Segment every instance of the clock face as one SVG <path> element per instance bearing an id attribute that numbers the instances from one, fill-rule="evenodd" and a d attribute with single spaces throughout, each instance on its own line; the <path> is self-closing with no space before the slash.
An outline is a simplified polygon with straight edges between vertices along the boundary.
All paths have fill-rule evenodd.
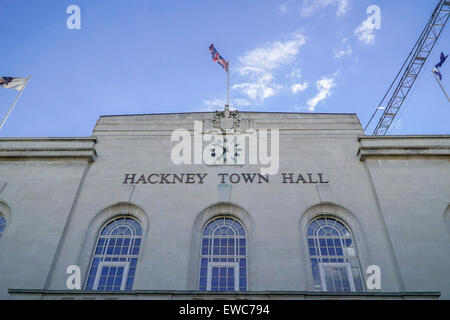
<path id="1" fill-rule="evenodd" d="M 240 155 L 240 151 L 243 151 L 239 147 L 239 143 L 236 142 L 234 136 L 230 137 L 217 137 L 213 143 L 211 149 L 210 148 L 211 155 L 216 161 L 217 163 L 230 164 L 235 164 L 237 160 Z"/>

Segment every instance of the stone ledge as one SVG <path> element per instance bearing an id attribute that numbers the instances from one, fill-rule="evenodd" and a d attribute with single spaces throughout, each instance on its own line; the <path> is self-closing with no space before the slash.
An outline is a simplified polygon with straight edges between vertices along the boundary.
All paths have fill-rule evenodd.
<path id="1" fill-rule="evenodd" d="M 85 160 L 90 162 L 94 162 L 97 156 L 95 148 L 95 145 L 97 141 L 95 138 L 5 138 L 0 140 L 0 160 L 12 160 L 37 159 L 41 160 L 46 159 Z"/>
<path id="2" fill-rule="evenodd" d="M 360 145 L 357 155 L 362 162 L 369 157 L 442 157 L 450 157 L 450 135 L 443 135 L 439 136 L 361 136 L 357 138 Z"/>
<path id="3" fill-rule="evenodd" d="M 343 131 L 351 131 L 358 135 L 363 133 L 362 127 L 359 120 L 355 114 L 323 114 L 295 113 L 239 112 L 241 119 L 241 128 L 245 129 L 250 128 L 278 129 L 280 130 L 311 130 L 319 133 L 322 131 L 328 132 L 335 130 L 334 134 L 338 134 Z M 211 128 L 211 122 L 214 118 L 215 112 L 204 112 L 202 113 L 185 113 L 133 115 L 109 116 L 101 116 L 98 120 L 94 128 L 94 135 L 103 134 L 113 134 L 119 132 L 147 132 L 149 135 L 161 132 L 172 131 L 177 128 L 191 130 L 194 125 L 194 121 L 202 121 L 204 128 Z"/>
<path id="4" fill-rule="evenodd" d="M 402 157 L 425 156 L 450 157 L 450 147 L 408 147 L 402 148 L 394 147 L 390 148 L 386 147 L 367 147 L 365 148 L 359 148 L 358 153 L 359 159 L 362 161 L 370 157 Z"/>
<path id="5" fill-rule="evenodd" d="M 11 299 L 51 299 L 55 300 L 64 299 L 78 300 L 87 299 L 138 299 L 181 300 L 201 300 L 222 299 L 227 300 L 233 299 L 285 300 L 319 300 L 323 299 L 344 300 L 355 299 L 380 300 L 439 299 L 441 292 L 359 292 L 341 293 L 321 292 L 299 291 L 259 291 L 237 292 L 211 292 L 189 291 L 163 290 L 144 290 L 122 291 L 107 292 L 78 290 L 50 290 L 28 289 L 8 289 Z"/>

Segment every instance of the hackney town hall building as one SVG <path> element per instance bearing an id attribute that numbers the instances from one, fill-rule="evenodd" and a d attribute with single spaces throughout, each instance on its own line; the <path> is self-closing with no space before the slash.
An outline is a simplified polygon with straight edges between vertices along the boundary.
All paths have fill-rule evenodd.
<path id="1" fill-rule="evenodd" d="M 208 299 L 212 298 L 251 299 L 450 299 L 450 135 L 366 136 L 356 114 L 269 113 L 228 111 L 217 112 L 108 116 L 99 117 L 91 136 L 78 138 L 0 138 L 0 299 Z"/>

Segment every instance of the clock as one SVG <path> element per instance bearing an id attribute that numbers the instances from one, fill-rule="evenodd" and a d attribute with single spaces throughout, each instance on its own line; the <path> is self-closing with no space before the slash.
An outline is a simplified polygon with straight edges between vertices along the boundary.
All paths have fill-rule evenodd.
<path id="1" fill-rule="evenodd" d="M 241 150 L 238 143 L 236 141 L 234 136 L 231 137 L 227 136 L 217 137 L 212 144 L 210 151 L 211 157 L 215 159 L 216 163 L 227 165 L 230 164 L 236 164 L 237 160 L 240 155 Z"/>

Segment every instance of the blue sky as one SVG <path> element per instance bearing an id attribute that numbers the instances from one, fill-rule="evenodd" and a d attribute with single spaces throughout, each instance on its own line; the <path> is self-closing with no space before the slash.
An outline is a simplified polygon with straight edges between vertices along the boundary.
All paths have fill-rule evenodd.
<path id="1" fill-rule="evenodd" d="M 226 72 L 212 62 L 208 47 L 213 42 L 222 56 L 231 61 L 231 98 L 233 107 L 243 111 L 343 113 L 356 113 L 365 126 L 423 29 L 438 1 L 408 0 L 245 0 L 209 1 L 103 0 L 0 0 L 1 59 L 0 76 L 32 76 L 30 83 L 0 134 L 5 137 L 30 137 L 89 136 L 100 115 L 187 112 L 221 109 L 226 97 Z M 450 105 L 438 86 L 430 71 L 439 60 L 440 51 L 450 52 L 448 26 L 388 134 L 450 134 Z M 369 30 L 365 33 L 355 31 L 370 15 L 366 11 L 371 4 L 381 8 L 381 29 Z M 70 30 L 66 27 L 67 7 L 74 4 L 81 8 L 81 30 Z M 0 88 L 0 113 L 3 118 L 18 92 Z M 450 91 L 450 62 L 441 69 L 444 74 L 443 85 Z"/>

